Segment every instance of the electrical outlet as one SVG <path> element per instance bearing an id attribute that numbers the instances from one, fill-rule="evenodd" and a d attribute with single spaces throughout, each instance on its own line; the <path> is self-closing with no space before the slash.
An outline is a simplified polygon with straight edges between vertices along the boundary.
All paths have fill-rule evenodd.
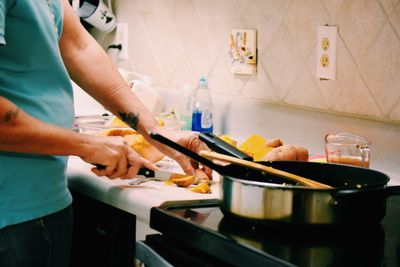
<path id="1" fill-rule="evenodd" d="M 337 26 L 319 26 L 318 29 L 317 48 L 316 77 L 322 79 L 327 79 L 336 80 L 336 60 L 337 38 Z"/>
<path id="2" fill-rule="evenodd" d="M 116 29 L 115 40 L 115 44 L 121 44 L 121 50 L 118 55 L 118 59 L 122 61 L 123 60 L 128 60 L 128 24 L 126 23 L 117 23 Z"/>

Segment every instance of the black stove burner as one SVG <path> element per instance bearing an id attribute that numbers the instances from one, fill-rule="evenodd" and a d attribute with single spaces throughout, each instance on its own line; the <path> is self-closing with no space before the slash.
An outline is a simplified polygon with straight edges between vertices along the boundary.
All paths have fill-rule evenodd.
<path id="1" fill-rule="evenodd" d="M 386 266 L 400 266 L 400 196 L 388 198 L 386 215 L 381 224 L 369 225 L 348 225 L 336 226 L 332 225 L 322 226 L 308 225 L 300 226 L 273 223 L 269 225 L 252 223 L 223 215 L 218 206 L 218 200 L 169 202 L 158 208 L 152 208 L 150 226 L 164 235 L 192 248 L 208 253 L 232 266 Z"/>
<path id="2" fill-rule="evenodd" d="M 254 225 L 234 222 L 224 217 L 219 224 L 218 231 L 222 234 L 228 236 L 243 245 L 249 245 L 284 260 L 300 266 L 381 266 L 380 261 L 382 260 L 384 248 L 384 231 L 381 225 L 353 228 L 355 227 L 331 226 L 291 226 L 287 225 L 281 226 L 275 224 L 267 225 Z"/>

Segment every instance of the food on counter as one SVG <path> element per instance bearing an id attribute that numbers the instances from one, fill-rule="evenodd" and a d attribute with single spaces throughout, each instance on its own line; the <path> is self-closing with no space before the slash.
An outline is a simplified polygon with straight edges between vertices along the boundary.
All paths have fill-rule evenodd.
<path id="1" fill-rule="evenodd" d="M 281 139 L 275 138 L 277 139 L 271 139 L 266 141 L 264 145 L 264 146 L 269 147 L 275 148 L 283 145 L 283 141 Z"/>
<path id="2" fill-rule="evenodd" d="M 235 147 L 237 147 L 238 143 L 236 140 L 232 139 L 230 135 L 223 135 L 219 136 L 220 139 L 231 145 Z"/>
<path id="3" fill-rule="evenodd" d="M 193 192 L 206 194 L 207 193 L 211 193 L 211 187 L 210 187 L 212 176 L 210 179 L 207 175 L 202 169 L 196 169 L 195 172 L 195 179 L 196 177 L 195 186 L 190 190 Z"/>
<path id="4" fill-rule="evenodd" d="M 209 183 L 205 182 L 201 182 L 189 190 L 193 191 L 192 192 L 205 194 L 207 193 L 211 193 L 211 188 Z"/>
<path id="5" fill-rule="evenodd" d="M 129 128 L 117 128 L 115 129 L 110 129 L 102 132 L 100 135 L 107 136 L 122 136 L 135 151 L 144 158 L 145 158 L 153 162 L 157 162 L 164 158 L 164 155 L 153 146 L 140 134 L 136 130 Z"/>
<path id="6" fill-rule="evenodd" d="M 138 134 L 137 131 L 134 130 L 129 128 L 116 128 L 114 129 L 109 129 L 105 130 L 98 135 L 103 136 L 120 136 L 125 137 L 123 136 L 129 135 Z"/>
<path id="7" fill-rule="evenodd" d="M 195 183 L 196 185 L 192 188 L 189 190 L 196 193 L 206 194 L 210 194 L 211 192 L 211 187 L 210 187 L 212 176 L 210 179 L 207 175 L 202 169 L 196 169 L 196 173 L 195 175 L 196 179 Z"/>
<path id="8" fill-rule="evenodd" d="M 253 156 L 252 156 L 254 161 L 261 161 L 264 156 L 271 152 L 274 148 L 275 147 L 265 146 L 264 144 L 264 146 L 255 152 Z"/>
<path id="9" fill-rule="evenodd" d="M 302 147 L 295 145 L 291 145 L 287 144 L 289 145 L 283 145 L 275 148 L 270 152 L 263 157 L 262 160 L 265 161 L 280 161 L 284 160 L 303 161 L 307 161 L 309 156 L 308 150 Z"/>
<path id="10" fill-rule="evenodd" d="M 113 117 L 113 118 L 110 124 L 111 126 L 124 127 L 130 127 L 127 124 L 117 117 Z"/>
<path id="11" fill-rule="evenodd" d="M 127 141 L 130 146 L 139 154 L 143 157 L 153 162 L 157 162 L 164 158 L 164 155 L 158 150 L 154 147 L 146 140 L 145 140 L 143 136 L 139 134 L 134 134 L 132 135 L 127 135 L 124 137 Z"/>
<path id="12" fill-rule="evenodd" d="M 195 182 L 193 183 L 197 184 L 203 182 L 205 182 L 210 183 L 210 182 L 212 179 L 212 177 L 208 177 L 208 175 L 201 169 L 196 169 L 195 172 Z"/>
<path id="13" fill-rule="evenodd" d="M 205 172 L 201 169 L 197 169 L 196 168 L 195 173 L 194 177 L 193 175 L 183 177 L 182 178 L 180 174 L 179 177 L 171 177 L 167 182 L 167 184 L 175 184 L 180 187 L 187 187 L 191 185 L 196 185 L 200 183 L 206 183 L 210 184 L 210 179 Z"/>
<path id="14" fill-rule="evenodd" d="M 189 176 L 178 178 L 171 178 L 167 181 L 167 185 L 169 183 L 175 184 L 180 187 L 188 187 L 193 184 L 194 180 L 195 182 L 195 178 L 192 174 L 191 176 Z"/>
<path id="15" fill-rule="evenodd" d="M 238 146 L 238 149 L 245 153 L 254 158 L 254 156 L 257 152 L 258 151 L 264 148 L 264 144 L 265 144 L 267 140 L 263 137 L 257 134 L 254 134 L 249 137 L 242 143 Z"/>
<path id="16" fill-rule="evenodd" d="M 200 169 L 196 169 L 195 174 L 194 176 L 178 177 L 172 177 L 164 183 L 170 185 L 175 185 L 179 187 L 183 187 L 187 188 L 190 187 L 189 190 L 196 193 L 201 193 L 205 194 L 207 193 L 211 193 L 211 181 L 210 179 L 204 171 Z"/>
<path id="17" fill-rule="evenodd" d="M 252 157 L 255 161 L 261 161 L 264 156 L 272 151 L 274 147 L 277 147 L 282 145 L 283 144 L 282 140 L 278 139 L 274 139 L 268 140 L 261 136 L 257 134 L 254 134 L 248 138 L 242 143 L 238 146 L 238 149 Z"/>
<path id="18" fill-rule="evenodd" d="M 236 141 L 229 136 L 225 135 L 221 135 L 220 139 L 238 148 L 238 149 L 252 157 L 256 161 L 272 161 L 285 160 L 308 161 L 308 150 L 302 147 L 295 145 L 285 144 L 281 139 L 277 138 L 268 140 L 262 136 L 257 134 L 254 134 L 249 137 L 242 143 L 238 145 Z"/>

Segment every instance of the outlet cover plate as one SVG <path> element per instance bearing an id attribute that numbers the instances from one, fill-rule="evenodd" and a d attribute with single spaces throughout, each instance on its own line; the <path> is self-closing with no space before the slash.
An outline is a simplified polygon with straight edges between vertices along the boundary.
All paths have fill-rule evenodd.
<path id="1" fill-rule="evenodd" d="M 325 79 L 336 80 L 336 63 L 337 41 L 337 26 L 318 26 L 317 48 L 316 71 L 316 77 L 321 79 Z"/>

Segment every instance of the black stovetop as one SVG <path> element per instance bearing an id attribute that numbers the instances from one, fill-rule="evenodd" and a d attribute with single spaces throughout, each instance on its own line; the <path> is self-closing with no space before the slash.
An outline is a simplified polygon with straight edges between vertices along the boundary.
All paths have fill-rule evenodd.
<path id="1" fill-rule="evenodd" d="M 225 262 L 227 265 L 238 266 L 381 266 L 389 267 L 400 266 L 400 196 L 388 197 L 386 215 L 380 224 L 372 225 L 340 226 L 296 226 L 276 224 L 266 225 L 253 224 L 224 216 L 218 207 L 218 200 L 186 201 L 168 202 L 151 210 L 150 226 L 161 233 L 165 237 L 174 239 L 187 247 L 193 248 Z"/>

